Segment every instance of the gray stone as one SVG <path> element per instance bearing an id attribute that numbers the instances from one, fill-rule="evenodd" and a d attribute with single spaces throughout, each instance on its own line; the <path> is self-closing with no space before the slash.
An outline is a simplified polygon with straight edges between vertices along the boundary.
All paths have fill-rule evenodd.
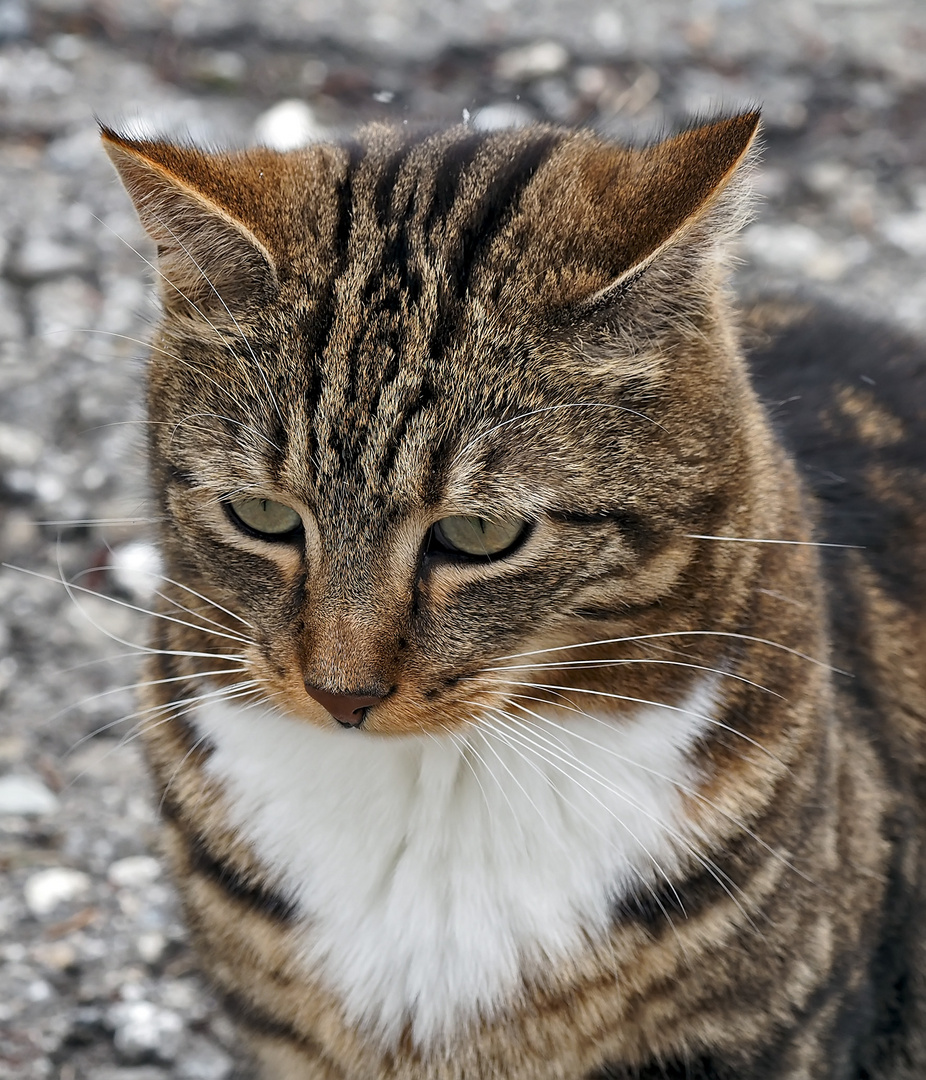
<path id="1" fill-rule="evenodd" d="M 13 261 L 12 269 L 17 276 L 27 281 L 39 281 L 81 270 L 86 267 L 87 255 L 78 248 L 46 236 L 39 235 L 27 239 L 17 253 Z"/>
<path id="2" fill-rule="evenodd" d="M 177 1080 L 226 1080 L 234 1072 L 234 1062 L 228 1054 L 214 1043 L 200 1036 L 194 1036 L 176 1064 L 175 1073 Z"/>
<path id="3" fill-rule="evenodd" d="M 42 816 L 55 813 L 59 807 L 58 799 L 47 787 L 38 780 L 28 776 L 8 775 L 0 778 L 0 815 Z"/>
<path id="4" fill-rule="evenodd" d="M 29 910 L 36 918 L 44 918 L 56 911 L 61 906 L 86 897 L 91 887 L 91 878 L 84 872 L 64 867 L 53 867 L 37 872 L 27 879 L 24 889 L 24 897 Z"/>
<path id="5" fill-rule="evenodd" d="M 109 868 L 107 877 L 110 883 L 120 888 L 139 889 L 149 885 L 159 878 L 161 873 L 161 868 L 157 860 L 149 856 L 131 856 L 114 862 Z"/>
<path id="6" fill-rule="evenodd" d="M 167 1063 L 174 1062 L 182 1043 L 184 1034 L 184 1023 L 177 1013 L 160 1007 L 149 1001 L 140 1000 L 118 1003 L 107 1011 L 107 1020 L 114 1033 L 114 1044 L 121 1058 L 127 1062 L 141 1062 L 153 1059 Z"/>

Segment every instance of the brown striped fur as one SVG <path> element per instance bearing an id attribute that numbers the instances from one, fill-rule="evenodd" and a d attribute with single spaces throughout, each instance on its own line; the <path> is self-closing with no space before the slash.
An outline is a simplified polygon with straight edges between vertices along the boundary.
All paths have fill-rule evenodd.
<path id="1" fill-rule="evenodd" d="M 725 247 L 743 216 L 742 170 L 758 120 L 751 114 L 706 125 L 645 149 L 615 148 L 590 135 L 542 127 L 484 135 L 464 128 L 418 136 L 374 126 L 346 144 L 222 155 L 104 132 L 104 142 L 159 250 L 164 310 L 149 367 L 150 466 L 168 582 L 156 627 L 147 703 L 162 709 L 143 736 L 165 811 L 166 845 L 203 963 L 250 1040 L 267 1080 L 657 1080 L 910 1080 L 926 1075 L 926 898 L 923 894 L 926 522 L 924 353 L 897 337 L 786 301 L 759 303 L 737 318 L 724 286 Z M 208 771 L 209 741 L 198 738 L 181 704 L 238 649 L 239 615 L 255 628 L 246 652 L 253 701 L 268 699 L 306 724 L 333 725 L 303 684 L 380 696 L 357 739 L 460 728 L 471 700 L 505 702 L 509 689 L 485 664 L 511 654 L 640 635 L 668 636 L 581 648 L 582 660 L 682 661 L 574 668 L 539 677 L 548 707 L 595 691 L 678 704 L 704 667 L 727 671 L 716 720 L 694 751 L 700 782 L 685 804 L 705 859 L 685 858 L 669 880 L 616 897 L 610 931 L 579 946 L 566 962 L 526 971 L 518 999 L 467 1030 L 447 1053 L 430 1053 L 407 1035 L 387 1049 L 347 1022 L 338 996 L 298 961 L 292 899 L 230 822 L 228 794 Z M 512 560 L 435 570 L 420 545 L 434 522 L 450 515 L 503 512 L 537 523 Z M 283 498 L 305 519 L 305 544 L 270 543 L 237 530 L 222 504 L 242 490 Z M 620 724 L 626 703 L 602 696 L 595 708 Z M 792 544 L 736 543 L 703 536 L 787 540 Z M 233 686 L 236 676 L 216 673 L 207 686 Z M 817 549 L 808 540 L 860 546 Z M 740 340 L 753 354 L 750 382 Z"/>

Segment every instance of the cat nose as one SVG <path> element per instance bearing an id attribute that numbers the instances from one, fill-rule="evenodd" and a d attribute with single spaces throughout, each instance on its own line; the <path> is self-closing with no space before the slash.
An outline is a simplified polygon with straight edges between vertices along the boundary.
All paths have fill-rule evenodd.
<path id="1" fill-rule="evenodd" d="M 308 694 L 326 709 L 342 727 L 359 727 L 362 723 L 367 709 L 383 701 L 383 696 L 334 693 L 316 686 L 306 681 L 304 685 Z"/>

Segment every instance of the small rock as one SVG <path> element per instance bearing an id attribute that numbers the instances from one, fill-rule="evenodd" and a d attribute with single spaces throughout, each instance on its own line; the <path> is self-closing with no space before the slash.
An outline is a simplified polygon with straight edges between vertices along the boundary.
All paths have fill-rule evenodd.
<path id="1" fill-rule="evenodd" d="M 30 22 L 29 5 L 23 0 L 0 0 L 0 41 L 6 41 L 28 37 L 30 29 Z"/>
<path id="2" fill-rule="evenodd" d="M 296 99 L 289 99 L 278 103 L 262 114 L 255 123 L 254 132 L 256 140 L 261 144 L 269 148 L 281 151 L 296 149 L 306 145 L 317 139 L 324 133 L 324 129 L 320 126 L 311 107 L 306 102 Z"/>
<path id="3" fill-rule="evenodd" d="M 161 869 L 157 860 L 149 856 L 130 856 L 117 861 L 111 864 L 108 870 L 108 881 L 117 887 L 133 889 L 139 889 L 154 882 L 161 875 Z"/>
<path id="4" fill-rule="evenodd" d="M 197 1036 L 192 1040 L 192 1046 L 183 1055 L 176 1067 L 177 1080 L 225 1080 L 233 1074 L 234 1063 L 227 1053 L 201 1036 Z"/>
<path id="5" fill-rule="evenodd" d="M 137 942 L 138 954 L 143 961 L 150 965 L 156 964 L 163 957 L 167 944 L 167 939 L 163 934 L 156 932 L 149 932 L 139 935 Z"/>
<path id="6" fill-rule="evenodd" d="M 77 952 L 72 945 L 64 941 L 55 941 L 40 944 L 33 951 L 33 958 L 44 967 L 57 971 L 65 971 L 75 965 L 77 961 Z"/>
<path id="7" fill-rule="evenodd" d="M 914 212 L 894 215 L 883 224 L 883 232 L 887 240 L 893 245 L 912 256 L 919 257 L 926 255 L 926 209 Z"/>
<path id="8" fill-rule="evenodd" d="M 40 816 L 55 813 L 59 807 L 58 798 L 37 779 L 25 776 L 8 775 L 0 779 L 0 815 Z"/>
<path id="9" fill-rule="evenodd" d="M 161 1008 L 149 1001 L 140 1000 L 133 1002 L 123 1002 L 113 1006 L 108 1012 L 107 1019 L 114 1032 L 114 1043 L 122 1059 L 128 1062 L 140 1062 L 153 1059 L 168 1063 L 173 1062 L 179 1051 L 184 1033 L 184 1023 L 177 1013 Z"/>
<path id="10" fill-rule="evenodd" d="M 30 982 L 25 990 L 25 996 L 28 1001 L 35 1003 L 42 1003 L 48 1001 L 53 997 L 54 993 L 53 989 L 49 983 L 43 979 L 38 979 Z"/>
<path id="11" fill-rule="evenodd" d="M 65 245 L 48 237 L 36 236 L 26 240 L 13 262 L 13 271 L 20 277 L 28 281 L 38 281 L 79 271 L 85 267 L 87 261 L 86 256 L 80 249 Z"/>
<path id="12" fill-rule="evenodd" d="M 27 879 L 24 889 L 24 895 L 27 906 L 33 916 L 40 918 L 49 914 L 62 904 L 84 897 L 90 890 L 91 880 L 86 873 L 63 867 L 53 867 L 36 873 Z"/>
<path id="13" fill-rule="evenodd" d="M 34 466 L 40 459 L 45 448 L 42 439 L 33 431 L 7 423 L 0 423 L 0 459 L 12 465 L 27 468 Z"/>
<path id="14" fill-rule="evenodd" d="M 108 558 L 112 585 L 120 589 L 137 602 L 147 602 L 152 598 L 162 577 L 162 562 L 158 551 L 153 545 L 144 541 L 134 541 L 114 546 Z"/>
<path id="15" fill-rule="evenodd" d="M 474 113 L 471 119 L 472 126 L 478 131 L 493 131 L 508 128 L 515 128 L 527 126 L 534 121 L 534 116 L 530 109 L 520 103 L 512 102 L 500 102 L 485 106 Z"/>
<path id="16" fill-rule="evenodd" d="M 497 76 L 510 81 L 527 81 L 561 73 L 567 67 L 570 57 L 568 52 L 562 44 L 554 41 L 541 41 L 505 51 L 498 56 L 495 67 Z"/>

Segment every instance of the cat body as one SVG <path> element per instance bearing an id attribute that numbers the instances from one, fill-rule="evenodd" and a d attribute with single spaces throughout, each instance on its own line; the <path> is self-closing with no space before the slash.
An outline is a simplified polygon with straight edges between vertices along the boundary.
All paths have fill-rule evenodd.
<path id="1" fill-rule="evenodd" d="M 349 144 L 223 155 L 103 133 L 108 150 L 158 248 L 164 310 L 149 369 L 150 459 L 166 571 L 150 660 L 145 745 L 164 809 L 166 844 L 202 962 L 250 1040 L 265 1077 L 286 1080 L 545 1078 L 896 1078 L 926 1075 L 923 963 L 924 483 L 924 360 L 912 347 L 790 303 L 758 305 L 738 319 L 723 284 L 726 244 L 744 217 L 742 177 L 758 118 L 749 113 L 638 151 L 546 127 L 484 135 L 465 128 L 419 137 L 374 126 Z M 753 340 L 755 390 L 742 357 L 741 337 Z"/>

